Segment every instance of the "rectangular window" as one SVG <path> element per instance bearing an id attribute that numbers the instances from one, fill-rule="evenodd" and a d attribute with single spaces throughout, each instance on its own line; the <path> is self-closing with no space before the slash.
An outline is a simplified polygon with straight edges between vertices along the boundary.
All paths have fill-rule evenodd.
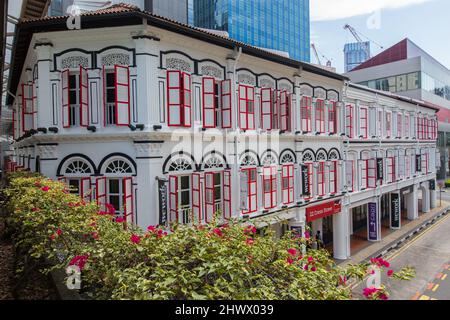
<path id="1" fill-rule="evenodd" d="M 203 128 L 214 128 L 216 125 L 216 92 L 215 79 L 211 77 L 202 77 L 202 90 L 203 98 L 202 100 L 203 112 L 202 116 L 203 120 Z"/>
<path id="2" fill-rule="evenodd" d="M 368 109 L 366 108 L 360 108 L 360 136 L 361 134 L 362 138 L 367 139 L 368 137 Z"/>
<path id="3" fill-rule="evenodd" d="M 405 160 L 405 177 L 408 178 L 411 176 L 411 155 L 406 155 Z"/>
<path id="4" fill-rule="evenodd" d="M 184 176 L 169 176 L 169 208 L 170 212 L 169 219 L 170 222 L 177 222 L 181 224 L 187 224 L 194 223 L 195 219 L 194 214 L 194 208 L 192 198 L 193 194 L 191 189 L 193 185 L 191 183 L 191 175 Z"/>
<path id="5" fill-rule="evenodd" d="M 336 108 L 336 102 L 334 101 L 330 101 L 330 102 L 328 105 L 328 123 L 329 131 L 332 135 L 333 134 L 337 133 L 337 125 L 336 127 L 337 122 L 336 115 L 337 117 Z"/>
<path id="6" fill-rule="evenodd" d="M 386 158 L 387 166 L 387 179 L 388 183 L 391 183 L 396 181 L 395 174 L 395 157 L 388 157 Z"/>
<path id="7" fill-rule="evenodd" d="M 377 176 L 376 163 L 376 159 L 370 159 L 368 160 L 367 161 L 367 188 L 376 188 Z"/>
<path id="8" fill-rule="evenodd" d="M 420 140 L 424 139 L 423 138 L 423 125 L 422 118 L 420 117 L 415 118 L 417 119 L 417 138 Z"/>
<path id="9" fill-rule="evenodd" d="M 191 181 L 192 185 L 191 189 L 192 191 L 192 215 L 194 220 L 194 224 L 196 222 L 200 223 L 204 221 L 205 219 L 204 220 L 202 216 L 201 203 L 201 179 L 200 174 L 196 173 L 194 173 L 193 172 Z"/>
<path id="10" fill-rule="evenodd" d="M 116 117 L 115 98 L 116 94 L 115 79 L 115 73 L 110 70 L 104 72 L 104 86 L 105 94 L 104 98 L 105 104 L 105 113 L 104 118 L 105 126 L 112 125 L 116 125 Z"/>
<path id="11" fill-rule="evenodd" d="M 377 127 L 376 125 L 377 131 L 377 135 L 378 137 L 382 137 L 383 136 L 382 132 L 383 128 L 382 126 L 383 118 L 383 112 L 382 110 L 378 110 L 377 113 Z"/>
<path id="12" fill-rule="evenodd" d="M 409 138 L 410 136 L 410 117 L 409 115 L 405 115 L 405 121 L 404 125 L 405 137 Z"/>
<path id="13" fill-rule="evenodd" d="M 255 168 L 249 168 L 245 169 L 242 169 L 242 172 L 246 175 L 247 181 L 247 210 L 246 210 L 241 213 L 245 214 L 249 214 L 253 213 L 257 211 L 257 169 Z"/>
<path id="14" fill-rule="evenodd" d="M 348 160 L 345 162 L 346 170 L 346 183 L 348 192 L 353 192 L 354 190 L 354 160 Z"/>
<path id="15" fill-rule="evenodd" d="M 230 219 L 231 217 L 231 171 L 229 170 L 225 170 L 223 174 L 223 215 L 224 219 Z"/>
<path id="16" fill-rule="evenodd" d="M 215 201 L 216 203 L 215 194 L 215 174 L 212 172 L 206 172 L 205 175 L 205 219 L 207 223 L 211 222 L 214 218 L 215 210 Z"/>
<path id="17" fill-rule="evenodd" d="M 277 185 L 276 187 L 277 182 L 276 175 L 277 171 L 275 167 L 264 167 L 263 170 L 263 204 L 265 209 L 271 209 L 277 206 Z"/>
<path id="18" fill-rule="evenodd" d="M 351 105 L 347 105 L 346 108 L 346 115 L 345 119 L 346 119 L 345 123 L 346 129 L 346 133 L 347 137 L 352 138 L 354 137 L 353 128 L 353 117 L 354 107 Z"/>
<path id="19" fill-rule="evenodd" d="M 34 83 L 30 85 L 22 84 L 22 130 L 24 133 L 30 130 L 35 129 L 35 119 L 34 119 L 36 111 L 35 109 L 36 93 L 35 87 Z"/>
<path id="20" fill-rule="evenodd" d="M 221 114 L 222 128 L 231 128 L 232 126 L 232 113 L 231 115 L 232 110 L 231 87 L 231 80 L 228 79 L 221 82 Z"/>
<path id="21" fill-rule="evenodd" d="M 386 135 L 389 139 L 392 135 L 392 113 L 390 112 L 386 112 Z"/>
<path id="22" fill-rule="evenodd" d="M 104 211 L 106 210 L 107 196 L 106 182 L 107 183 L 106 177 L 96 178 L 96 202 L 99 207 L 100 207 L 100 211 Z"/>
<path id="23" fill-rule="evenodd" d="M 239 87 L 239 113 L 240 125 L 241 129 L 246 130 L 255 130 L 255 121 L 254 98 L 254 89 L 253 87 L 240 84 Z"/>
<path id="24" fill-rule="evenodd" d="M 321 133 L 325 133 L 325 107 L 324 100 L 318 99 L 316 100 L 315 109 L 315 116 L 316 132 Z"/>
<path id="25" fill-rule="evenodd" d="M 293 203 L 294 199 L 294 165 L 283 165 L 282 168 L 282 200 L 285 205 Z"/>
<path id="26" fill-rule="evenodd" d="M 325 162 L 319 162 L 318 164 L 317 179 L 318 183 L 317 184 L 318 192 L 318 196 L 323 197 L 325 194 Z"/>
<path id="27" fill-rule="evenodd" d="M 429 162 L 429 153 L 425 150 L 423 150 L 421 156 L 422 165 L 421 163 L 422 174 L 426 174 L 429 173 L 429 166 L 428 168 Z"/>
<path id="28" fill-rule="evenodd" d="M 131 115 L 130 104 L 130 93 L 129 70 L 129 66 L 123 66 L 115 65 L 113 69 L 107 70 L 103 67 L 104 91 L 104 121 L 105 125 L 129 126 Z M 83 115 L 87 112 L 83 111 Z M 80 83 L 83 82 L 81 78 Z"/>
<path id="29" fill-rule="evenodd" d="M 314 192 L 313 185 L 314 187 L 313 178 L 314 180 L 313 172 L 313 163 L 306 163 L 304 164 L 307 168 L 308 183 L 309 195 L 307 196 L 305 196 L 305 200 L 309 200 L 314 197 Z"/>
<path id="30" fill-rule="evenodd" d="M 333 195 L 337 193 L 337 161 L 332 161 L 330 162 L 329 177 L 329 191 L 331 195 Z"/>
<path id="31" fill-rule="evenodd" d="M 269 130 L 273 129 L 273 103 L 274 105 L 273 99 L 274 97 L 272 88 L 262 88 L 261 91 L 261 111 L 260 109 L 261 117 L 261 128 L 265 130 Z"/>
<path id="32" fill-rule="evenodd" d="M 191 102 L 192 98 L 191 87 L 191 77 L 189 74 L 176 70 L 167 70 L 167 84 L 168 106 L 168 126 L 174 126 L 191 127 Z"/>
<path id="33" fill-rule="evenodd" d="M 280 98 L 279 93 L 277 90 L 273 90 L 272 95 L 272 118 L 271 129 L 276 130 L 274 129 L 279 129 L 279 116 L 280 102 Z"/>
<path id="34" fill-rule="evenodd" d="M 288 91 L 282 91 L 280 95 L 280 130 L 283 131 L 290 132 L 291 130 L 291 110 L 292 98 L 292 94 L 287 92 Z"/>
<path id="35" fill-rule="evenodd" d="M 361 160 L 360 174 L 361 176 L 361 189 L 367 189 L 368 187 L 368 161 L 370 160 Z"/>
<path id="36" fill-rule="evenodd" d="M 134 220 L 134 212 L 133 207 L 134 209 L 133 192 L 133 179 L 130 177 L 126 178 L 123 178 L 122 183 L 123 201 L 122 199 L 123 209 L 123 216 L 127 224 L 133 224 Z"/>
<path id="37" fill-rule="evenodd" d="M 397 137 L 401 138 L 402 136 L 403 130 L 402 126 L 403 122 L 403 118 L 402 114 L 398 113 L 397 114 Z"/>
<path id="38" fill-rule="evenodd" d="M 311 131 L 311 118 L 312 98 L 310 97 L 302 97 L 301 102 L 300 110 L 301 122 L 301 130 L 306 133 L 310 133 Z"/>

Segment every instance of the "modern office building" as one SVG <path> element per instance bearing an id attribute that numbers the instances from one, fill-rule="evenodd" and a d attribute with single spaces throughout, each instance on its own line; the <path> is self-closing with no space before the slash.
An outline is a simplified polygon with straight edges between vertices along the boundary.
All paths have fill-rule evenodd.
<path id="1" fill-rule="evenodd" d="M 102 207 L 108 203 L 116 207 L 116 214 L 142 227 L 173 222 L 185 224 L 203 224 L 211 222 L 216 214 L 220 222 L 231 218 L 254 223 L 259 229 L 268 225 L 281 236 L 289 227 L 303 233 L 308 225 L 314 233 L 321 230 L 325 242 L 338 260 L 350 258 L 355 242 L 381 241 L 387 230 L 401 228 L 405 219 L 413 220 L 436 206 L 435 176 L 436 132 L 436 108 L 422 102 L 350 84 L 345 76 L 270 52 L 209 32 L 141 11 L 133 6 L 121 5 L 82 16 L 83 30 L 67 30 L 65 17 L 38 18 L 22 21 L 14 47 L 26 49 L 14 51 L 9 89 L 13 93 L 8 100 L 14 112 L 12 155 L 6 167 L 10 170 L 27 169 L 63 181 L 74 188 L 84 199 L 96 201 Z M 420 209 L 418 196 L 422 192 Z"/>
<path id="2" fill-rule="evenodd" d="M 349 72 L 370 58 L 370 42 L 369 41 L 365 42 L 361 42 L 349 43 L 345 44 L 344 49 L 344 62 L 345 72 Z"/>
<path id="3" fill-rule="evenodd" d="M 49 9 L 49 15 L 54 16 L 58 16 L 65 15 L 68 7 L 75 4 L 80 8 L 84 10 L 96 10 L 116 4 L 123 3 L 137 6 L 141 9 L 159 15 L 184 23 L 188 23 L 188 0 L 52 0 Z"/>
<path id="4" fill-rule="evenodd" d="M 441 167 L 438 173 L 438 179 L 443 179 L 450 175 L 449 163 L 450 137 L 450 70 L 439 62 L 409 39 L 405 39 L 384 51 L 365 62 L 346 74 L 354 83 L 365 85 L 371 88 L 396 93 L 432 104 L 439 107 L 438 117 L 439 121 L 439 136 L 438 143 L 441 155 Z"/>
<path id="5" fill-rule="evenodd" d="M 309 0 L 278 0 L 266 1 L 230 0 L 194 0 L 194 25 L 202 28 L 222 30 L 228 32 L 231 38 L 246 43 L 259 47 L 288 52 L 292 59 L 308 62 L 310 61 L 310 23 Z"/>

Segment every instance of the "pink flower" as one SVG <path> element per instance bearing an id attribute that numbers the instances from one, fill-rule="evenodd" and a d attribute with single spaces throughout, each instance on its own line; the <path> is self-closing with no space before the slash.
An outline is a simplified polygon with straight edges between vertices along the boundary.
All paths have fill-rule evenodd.
<path id="1" fill-rule="evenodd" d="M 314 258 L 310 256 L 309 256 L 307 260 L 308 260 L 308 263 L 310 263 L 314 262 Z"/>
<path id="2" fill-rule="evenodd" d="M 384 293 L 383 293 L 379 295 L 379 299 L 382 300 L 388 300 L 388 296 Z"/>
<path id="3" fill-rule="evenodd" d="M 292 258 L 288 257 L 290 258 L 287 258 L 287 263 L 290 265 L 294 262 Z"/>
<path id="4" fill-rule="evenodd" d="M 51 234 L 53 235 L 50 235 L 50 239 L 53 240 L 55 240 L 56 237 L 55 234 Z"/>
<path id="5" fill-rule="evenodd" d="M 368 298 L 377 292 L 378 292 L 378 289 L 374 287 L 367 287 L 369 288 L 364 288 L 363 291 L 363 295 L 367 298 Z"/>
<path id="6" fill-rule="evenodd" d="M 310 238 L 310 233 L 307 231 L 305 231 L 304 236 L 307 240 L 308 239 Z"/>
<path id="7" fill-rule="evenodd" d="M 297 250 L 293 248 L 291 248 L 287 250 L 288 253 L 293 256 L 297 255 Z"/>
<path id="8" fill-rule="evenodd" d="M 309 268 L 309 265 L 305 265 L 303 269 L 306 270 L 310 269 Z"/>
<path id="9" fill-rule="evenodd" d="M 344 285 L 345 287 L 347 279 L 345 276 L 344 276 L 339 276 L 339 285 Z"/>
<path id="10" fill-rule="evenodd" d="M 390 277 L 394 274 L 394 271 L 392 270 L 388 270 L 387 274 L 389 278 Z"/>
<path id="11" fill-rule="evenodd" d="M 114 215 L 116 213 L 116 209 L 110 204 L 105 204 L 106 210 L 107 208 L 107 213 L 111 215 Z"/>
<path id="12" fill-rule="evenodd" d="M 253 245 L 254 244 L 254 240 L 251 238 L 247 238 L 246 240 L 246 244 L 249 245 Z"/>
<path id="13" fill-rule="evenodd" d="M 38 208 L 32 208 L 32 212 L 37 212 L 41 210 Z"/>
<path id="14" fill-rule="evenodd" d="M 50 190 L 50 187 L 46 186 L 45 186 L 40 189 L 45 192 L 46 192 Z"/>
<path id="15" fill-rule="evenodd" d="M 387 261 L 383 261 L 382 265 L 383 264 L 386 268 L 389 268 L 390 267 L 390 263 Z"/>
<path id="16" fill-rule="evenodd" d="M 115 220 L 115 222 L 120 223 L 122 223 L 126 220 L 122 217 L 117 217 Z"/>
<path id="17" fill-rule="evenodd" d="M 150 226 L 146 229 L 150 232 L 155 232 L 156 228 L 155 226 Z"/>
<path id="18" fill-rule="evenodd" d="M 222 237 L 223 235 L 223 234 L 220 228 L 215 228 L 213 231 L 213 233 L 217 235 L 218 237 Z"/>
<path id="19" fill-rule="evenodd" d="M 249 226 L 244 229 L 244 233 L 249 234 L 249 233 L 256 234 L 257 230 L 255 226 Z"/>
<path id="20" fill-rule="evenodd" d="M 99 237 L 98 233 L 96 232 L 92 232 L 94 233 L 91 233 L 93 239 L 97 240 Z"/>
<path id="21" fill-rule="evenodd" d="M 132 234 L 130 238 L 131 242 L 136 243 L 134 244 L 139 244 L 141 240 L 141 237 L 139 235 L 133 234 Z"/>
<path id="22" fill-rule="evenodd" d="M 312 267 L 311 270 L 313 272 L 315 272 L 317 270 L 316 267 Z"/>
<path id="23" fill-rule="evenodd" d="M 59 237 L 62 233 L 62 230 L 60 229 L 59 228 L 56 232 L 56 233 Z"/>
<path id="24" fill-rule="evenodd" d="M 89 257 L 88 255 L 78 255 L 80 256 L 76 256 L 69 262 L 69 266 L 74 266 L 72 265 L 78 266 L 80 270 L 83 270 L 87 261 Z"/>

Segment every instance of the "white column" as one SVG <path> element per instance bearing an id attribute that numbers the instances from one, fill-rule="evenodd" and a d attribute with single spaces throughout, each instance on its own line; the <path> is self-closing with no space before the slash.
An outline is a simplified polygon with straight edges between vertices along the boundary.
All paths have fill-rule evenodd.
<path id="1" fill-rule="evenodd" d="M 421 189 L 422 191 L 422 211 L 423 213 L 427 213 L 430 212 L 430 197 L 429 186 L 429 182 L 423 182 L 422 185 Z"/>
<path id="2" fill-rule="evenodd" d="M 38 78 L 36 84 L 38 88 L 37 97 L 37 118 L 37 128 L 47 128 L 52 126 L 53 122 L 53 113 L 51 100 L 52 98 L 51 90 L 50 73 L 51 57 L 52 45 L 48 43 L 42 44 L 37 43 L 35 47 L 37 57 L 38 65 Z"/>
<path id="3" fill-rule="evenodd" d="M 226 79 L 230 79 L 231 85 L 231 101 L 232 105 L 231 109 L 232 117 L 232 128 L 236 129 L 239 125 L 239 108 L 238 104 L 239 102 L 237 98 L 238 87 L 237 80 L 237 76 L 234 72 L 234 68 L 236 63 L 237 63 L 235 58 L 229 57 L 227 59 L 226 68 L 227 76 L 226 74 Z M 255 104 L 254 108 L 258 107 Z M 255 99 L 256 97 L 256 91 L 255 93 Z"/>
<path id="4" fill-rule="evenodd" d="M 349 258 L 351 254 L 350 249 L 350 244 L 349 221 L 349 211 L 348 206 L 344 206 L 341 212 L 333 216 L 333 253 L 335 259 L 344 260 Z"/>
<path id="5" fill-rule="evenodd" d="M 293 106 L 294 111 L 293 109 L 292 115 L 294 118 L 294 127 L 292 131 L 294 132 L 301 131 L 301 114 L 300 110 L 301 100 L 302 99 L 300 85 L 301 81 L 301 77 L 298 75 L 294 75 L 294 84 L 295 103 Z"/>
<path id="6" fill-rule="evenodd" d="M 151 126 L 160 124 L 160 120 L 159 100 L 155 97 L 159 97 L 158 73 L 159 57 L 159 39 L 145 35 L 134 36 L 136 48 L 137 82 L 137 103 L 138 123 Z"/>
<path id="7" fill-rule="evenodd" d="M 413 191 L 405 195 L 405 201 L 407 212 L 407 214 L 408 220 L 416 220 L 418 217 L 418 193 L 417 188 L 418 187 L 414 186 Z"/>
<path id="8" fill-rule="evenodd" d="M 430 208 L 433 209 L 437 207 L 437 192 L 435 187 L 435 190 L 430 190 Z"/>

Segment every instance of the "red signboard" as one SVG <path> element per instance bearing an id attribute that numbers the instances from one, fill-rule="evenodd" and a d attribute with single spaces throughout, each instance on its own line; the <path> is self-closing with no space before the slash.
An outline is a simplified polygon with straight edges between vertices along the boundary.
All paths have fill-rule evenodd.
<path id="1" fill-rule="evenodd" d="M 306 209 L 306 218 L 307 222 L 315 221 L 316 220 L 339 213 L 341 210 L 341 205 L 340 201 L 332 201 L 330 202 L 324 203 L 316 206 L 310 207 Z"/>

